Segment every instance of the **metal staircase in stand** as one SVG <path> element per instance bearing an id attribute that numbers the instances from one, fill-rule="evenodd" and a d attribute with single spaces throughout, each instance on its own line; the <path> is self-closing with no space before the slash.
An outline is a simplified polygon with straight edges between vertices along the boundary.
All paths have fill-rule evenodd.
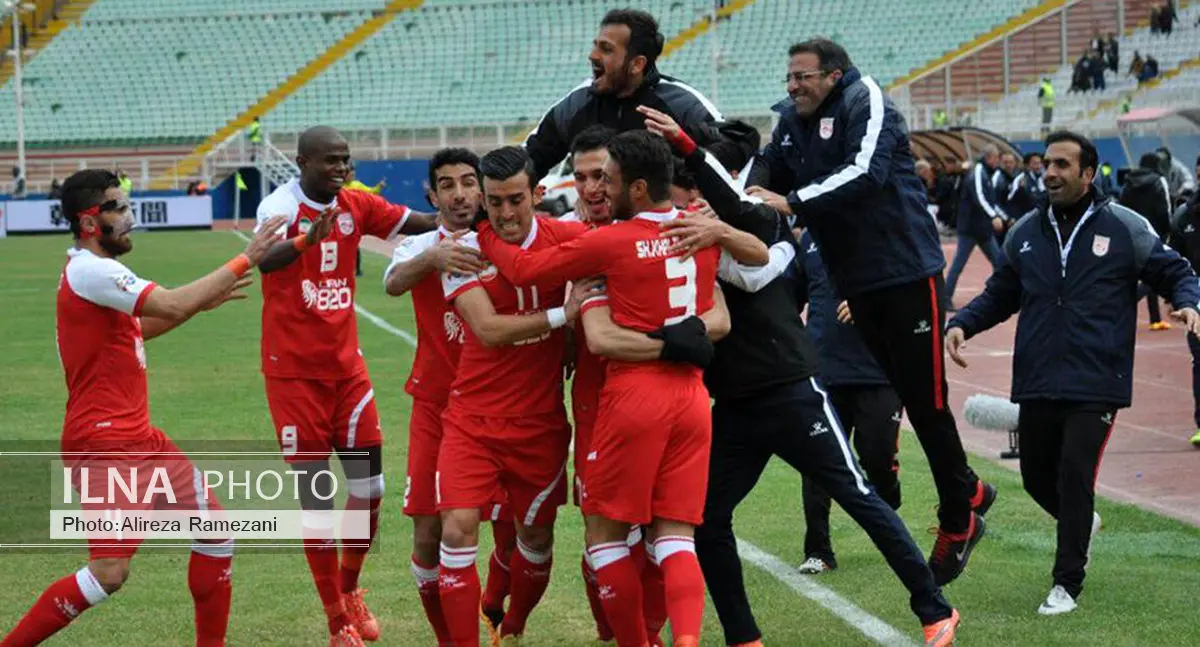
<path id="1" fill-rule="evenodd" d="M 205 156 L 201 170 L 202 176 L 210 186 L 215 186 L 226 178 L 244 168 L 252 167 L 258 170 L 264 181 L 260 183 L 260 199 L 264 198 L 274 187 L 287 183 L 300 175 L 300 170 L 295 162 L 271 143 L 269 137 L 264 137 L 262 143 L 257 145 L 249 143 L 243 133 L 239 132 L 229 137 Z M 235 223 L 240 221 L 240 200 L 235 200 Z"/>

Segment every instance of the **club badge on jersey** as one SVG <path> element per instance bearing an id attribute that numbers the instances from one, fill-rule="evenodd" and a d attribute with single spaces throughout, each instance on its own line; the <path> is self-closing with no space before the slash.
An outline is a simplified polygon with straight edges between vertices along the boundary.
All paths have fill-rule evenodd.
<path id="1" fill-rule="evenodd" d="M 1095 256 L 1102 257 L 1106 255 L 1109 249 L 1110 239 L 1108 236 L 1094 235 L 1092 250 Z"/>
<path id="2" fill-rule="evenodd" d="M 828 140 L 832 137 L 834 130 L 834 118 L 830 117 L 820 119 L 819 126 L 819 136 L 824 140 Z"/>
<path id="3" fill-rule="evenodd" d="M 348 236 L 354 233 L 355 227 L 353 216 L 348 213 L 341 213 L 337 219 L 339 230 L 342 234 Z"/>

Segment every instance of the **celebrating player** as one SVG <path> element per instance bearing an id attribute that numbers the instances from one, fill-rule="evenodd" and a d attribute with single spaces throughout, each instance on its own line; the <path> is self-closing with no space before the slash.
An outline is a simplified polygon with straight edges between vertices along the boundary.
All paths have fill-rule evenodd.
<path id="1" fill-rule="evenodd" d="M 358 344 L 354 310 L 355 254 L 364 233 L 387 239 L 399 232 L 416 233 L 434 228 L 433 216 L 418 214 L 367 192 L 341 191 L 349 172 L 350 154 L 347 142 L 335 129 L 319 126 L 303 132 L 297 146 L 301 177 L 279 187 L 262 202 L 258 211 L 259 227 L 278 214 L 288 217 L 282 228 L 290 238 L 274 245 L 261 264 L 264 291 L 262 357 L 268 403 L 285 461 L 309 476 L 327 468 L 331 451 L 339 453 L 350 491 L 346 510 L 369 510 L 370 536 L 374 537 L 384 485 L 381 450 L 381 430 L 372 387 Z M 316 539 L 305 542 L 305 554 L 328 620 L 332 646 L 354 647 L 379 637 L 378 624 L 365 604 L 357 581 L 371 541 L 343 546 L 340 571 L 336 544 Z M 309 481 L 300 490 L 311 495 L 302 500 L 309 531 L 319 531 L 333 500 L 316 497 Z"/>
<path id="2" fill-rule="evenodd" d="M 165 470 L 174 499 L 158 493 L 152 502 L 125 496 L 99 504 L 84 502 L 88 514 L 156 509 L 202 510 L 219 508 L 216 502 L 193 488 L 199 473 L 164 432 L 150 425 L 144 341 L 167 333 L 199 312 L 245 296 L 239 291 L 250 283 L 243 275 L 261 260 L 276 237 L 273 229 L 282 222 L 276 218 L 247 245 L 245 252 L 209 274 L 182 287 L 169 290 L 139 277 L 116 259 L 134 248 L 129 235 L 134 225 L 128 196 L 121 190 L 118 177 L 106 170 L 84 170 L 71 175 L 63 185 L 62 209 L 75 239 L 58 286 L 56 338 L 69 392 L 62 437 L 63 459 L 76 479 L 87 473 L 91 492 L 105 492 L 110 470 L 128 471 L 136 482 L 134 492 L 145 492 L 153 475 Z M 0 644 L 4 647 L 25 647 L 38 644 L 68 625 L 84 611 L 106 600 L 124 584 L 141 539 L 89 537 L 89 565 L 51 585 Z M 196 646 L 200 647 L 224 646 L 230 606 L 233 541 L 198 540 L 193 545 L 188 570 L 188 585 L 195 604 Z"/>
<path id="3" fill-rule="evenodd" d="M 408 471 L 405 488 L 404 512 L 414 520 L 414 545 L 411 568 L 418 583 L 423 607 L 440 644 L 448 644 L 450 639 L 438 592 L 438 553 L 442 524 L 436 508 L 436 467 L 442 436 L 442 417 L 463 345 L 462 323 L 444 296 L 440 272 L 474 274 L 486 268 L 477 249 L 458 243 L 458 238 L 468 231 L 480 207 L 479 158 L 471 151 L 455 147 L 436 151 L 429 164 L 430 199 L 438 211 L 438 230 L 404 239 L 395 250 L 392 262 L 385 272 L 385 288 L 392 297 L 411 291 L 416 320 L 418 340 L 412 371 L 405 388 L 414 400 L 409 426 Z M 515 546 L 515 527 L 504 506 L 488 506 L 487 512 L 492 521 L 495 543 L 483 607 L 484 613 L 494 617 L 497 626 L 503 615 L 503 600 L 508 594 L 508 561 Z"/>
<path id="4" fill-rule="evenodd" d="M 443 443 L 438 457 L 437 492 L 443 523 L 439 582 L 442 605 L 454 646 L 477 645 L 480 586 L 475 562 L 478 542 L 479 508 L 505 491 L 517 524 L 518 542 L 510 563 L 511 601 L 500 628 L 502 640 L 519 641 L 529 615 L 548 585 L 552 561 L 553 523 L 559 506 L 566 502 L 565 464 L 570 436 L 562 395 L 562 383 L 565 336 L 561 328 L 577 314 L 578 304 L 564 303 L 565 283 L 562 279 L 511 283 L 490 268 L 477 274 L 443 274 L 445 294 L 466 324 L 464 345 L 443 419 Z M 481 161 L 488 221 L 504 239 L 530 249 L 548 248 L 588 230 L 585 225 L 534 216 L 534 183 L 530 158 L 520 147 L 505 147 L 487 154 Z M 478 245 L 473 235 L 460 239 L 463 244 Z"/>
<path id="5" fill-rule="evenodd" d="M 640 577 L 625 540 L 632 524 L 653 525 L 655 559 L 662 569 L 666 587 L 667 606 L 676 645 L 698 644 L 704 606 L 704 587 L 692 540 L 695 525 L 701 521 L 711 429 L 708 396 L 696 367 L 648 357 L 642 362 L 610 361 L 583 482 L 582 499 L 588 527 L 588 555 L 600 586 L 611 593 L 601 599 L 619 645 L 647 644 Z M 680 215 L 670 204 L 671 152 L 662 140 L 644 131 L 630 131 L 612 138 L 604 171 L 608 199 L 614 218 L 630 221 L 599 229 L 553 248 L 534 251 L 498 243 L 504 231 L 481 226 L 480 241 L 484 254 L 511 280 L 518 282 L 605 275 L 613 319 L 625 327 L 648 333 L 685 321 L 703 335 L 704 326 L 694 314 L 713 308 L 718 249 L 709 247 L 688 258 L 669 255 L 670 240 L 660 237 L 659 223 Z"/>

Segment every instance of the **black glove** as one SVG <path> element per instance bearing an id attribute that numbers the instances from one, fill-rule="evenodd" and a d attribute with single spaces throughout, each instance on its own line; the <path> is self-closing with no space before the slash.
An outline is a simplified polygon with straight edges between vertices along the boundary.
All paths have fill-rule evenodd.
<path id="1" fill-rule="evenodd" d="M 705 324 L 699 317 L 692 315 L 678 323 L 666 326 L 647 334 L 651 338 L 661 340 L 665 343 L 660 355 L 660 359 L 673 362 L 690 363 L 704 370 L 711 362 L 715 352 L 714 346 L 708 337 Z"/>

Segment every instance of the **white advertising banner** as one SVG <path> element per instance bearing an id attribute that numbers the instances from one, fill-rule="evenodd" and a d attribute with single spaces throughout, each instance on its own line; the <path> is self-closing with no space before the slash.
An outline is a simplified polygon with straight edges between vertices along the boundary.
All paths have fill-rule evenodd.
<path id="1" fill-rule="evenodd" d="M 159 229 L 212 227 L 212 209 L 211 196 L 178 196 L 174 197 L 157 197 L 135 198 L 131 200 L 131 206 L 138 229 Z M 3 225 L 0 229 L 0 237 L 6 232 L 44 232 L 67 231 L 69 227 L 58 200 L 15 200 L 3 203 Z"/>

